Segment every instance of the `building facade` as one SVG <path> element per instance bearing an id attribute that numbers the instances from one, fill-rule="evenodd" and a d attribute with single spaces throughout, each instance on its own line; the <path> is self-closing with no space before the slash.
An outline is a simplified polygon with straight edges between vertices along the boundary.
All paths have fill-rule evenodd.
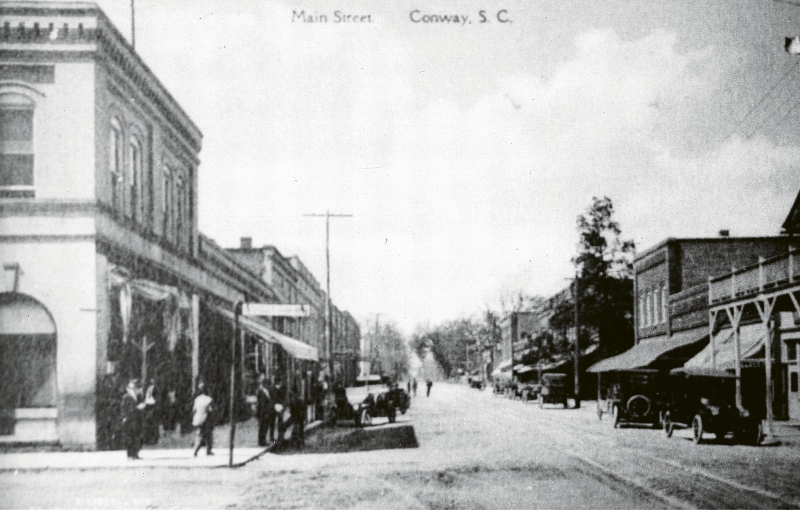
<path id="1" fill-rule="evenodd" d="M 279 302 L 286 297 L 245 264 L 199 233 L 197 225 L 197 182 L 202 133 L 97 6 L 91 3 L 35 4 L 28 2 L 3 2 L 0 7 L 3 25 L 0 29 L 0 262 L 3 268 L 0 295 L 0 443 L 56 443 L 69 448 L 120 448 L 119 400 L 129 377 L 155 381 L 165 407 L 165 428 L 190 429 L 191 398 L 197 379 L 204 379 L 221 409 L 227 409 L 231 368 L 235 371 L 237 404 L 242 404 L 249 385 L 272 364 L 285 366 L 295 358 L 316 362 L 317 350 L 272 330 L 271 325 L 257 318 L 240 318 L 238 334 L 234 335 L 235 306 L 242 301 Z M 265 346 L 270 346 L 275 356 L 267 357 Z"/>

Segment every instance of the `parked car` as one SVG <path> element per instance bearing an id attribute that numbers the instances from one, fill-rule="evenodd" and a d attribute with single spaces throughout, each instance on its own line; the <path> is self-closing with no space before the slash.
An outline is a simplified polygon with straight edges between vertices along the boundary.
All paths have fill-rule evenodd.
<path id="1" fill-rule="evenodd" d="M 566 386 L 567 378 L 567 374 L 548 373 L 541 376 L 541 390 L 538 396 L 538 401 L 540 408 L 547 404 L 562 404 L 565 409 L 568 407 L 567 398 L 567 391 Z"/>
<path id="2" fill-rule="evenodd" d="M 530 382 L 528 383 L 522 383 L 520 391 L 520 398 L 525 402 L 533 400 L 538 400 L 538 398 L 542 388 L 541 384 L 537 383 Z"/>
<path id="3" fill-rule="evenodd" d="M 716 439 L 721 440 L 732 434 L 734 440 L 743 444 L 757 445 L 763 436 L 762 423 L 762 416 L 742 406 L 738 408 L 735 404 L 735 378 L 730 374 L 720 371 L 720 373 L 709 373 L 701 376 L 683 375 L 670 378 L 671 396 L 670 400 L 665 406 L 663 418 L 663 429 L 666 436 L 670 438 L 676 428 L 691 428 L 693 443 L 698 444 L 705 442 L 708 434 L 714 435 Z"/>
<path id="4" fill-rule="evenodd" d="M 604 414 L 608 414 L 612 425 L 617 427 L 623 424 L 642 424 L 660 428 L 665 397 L 667 375 L 663 372 L 643 369 L 621 372 L 617 372 L 610 374 L 614 379 L 607 392 L 605 402 L 598 402 L 598 418 L 602 419 Z"/>
<path id="5" fill-rule="evenodd" d="M 393 383 L 390 387 L 389 393 L 394 402 L 397 408 L 401 413 L 401 414 L 405 414 L 410 406 L 410 397 L 405 390 L 395 383 Z"/>
<path id="6" fill-rule="evenodd" d="M 397 386 L 396 383 L 392 383 L 389 390 L 384 392 L 378 393 L 376 396 L 371 393 L 359 404 L 356 410 L 355 422 L 357 426 L 365 427 L 372 424 L 373 417 L 387 417 L 390 424 L 395 422 L 398 410 L 404 413 L 408 408 L 408 402 L 404 406 L 402 400 L 404 394 L 407 398 L 406 392 Z"/>

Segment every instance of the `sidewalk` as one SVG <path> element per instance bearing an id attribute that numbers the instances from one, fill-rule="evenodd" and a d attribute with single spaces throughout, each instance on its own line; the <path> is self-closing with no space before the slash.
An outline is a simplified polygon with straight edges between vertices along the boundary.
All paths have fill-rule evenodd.
<path id="1" fill-rule="evenodd" d="M 147 445 L 140 452 L 140 460 L 128 460 L 124 450 L 83 452 L 28 452 L 0 454 L 0 471 L 66 469 L 88 470 L 111 469 L 189 468 L 216 468 L 229 466 L 230 427 L 226 424 L 214 428 L 214 455 L 207 456 L 205 448 L 201 448 L 196 458 L 193 454 L 192 434 L 179 434 L 169 435 L 161 439 L 158 445 Z M 257 432 L 258 424 L 254 418 L 246 422 L 236 423 L 233 465 L 237 468 L 269 452 L 272 447 L 257 447 Z M 309 431 L 319 426 L 321 422 L 315 422 L 307 426 L 305 430 Z"/>

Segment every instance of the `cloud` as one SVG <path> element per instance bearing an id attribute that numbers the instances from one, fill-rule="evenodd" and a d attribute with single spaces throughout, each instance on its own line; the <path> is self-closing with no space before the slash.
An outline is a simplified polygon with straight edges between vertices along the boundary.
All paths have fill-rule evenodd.
<path id="1" fill-rule="evenodd" d="M 636 40 L 624 40 L 611 30 L 592 30 L 574 38 L 574 54 L 548 74 L 509 74 L 493 77 L 485 94 L 467 102 L 458 92 L 463 83 L 427 96 L 417 84 L 418 54 L 403 34 L 381 24 L 365 29 L 273 23 L 263 31 L 258 20 L 290 17 L 291 7 L 261 3 L 262 13 L 243 21 L 235 11 L 200 28 L 211 45 L 229 45 L 230 26 L 246 27 L 247 47 L 231 45 L 185 65 L 174 82 L 189 103 L 206 105 L 196 116 L 207 137 L 201 169 L 201 227 L 227 246 L 240 235 L 253 235 L 256 243 L 275 244 L 286 254 L 297 253 L 324 282 L 324 226 L 301 214 L 329 210 L 355 215 L 332 223 L 332 296 L 339 306 L 362 318 L 371 311 L 389 314 L 409 331 L 414 323 L 443 320 L 496 305 L 500 294 L 514 288 L 547 295 L 565 286 L 576 244 L 575 219 L 597 194 L 613 198 L 626 236 L 635 238 L 642 249 L 668 235 L 713 235 L 718 228 L 729 227 L 734 233 L 777 229 L 776 213 L 758 205 L 763 202 L 786 203 L 786 193 L 779 184 L 791 179 L 800 155 L 795 148 L 774 148 L 764 139 L 733 139 L 705 153 L 688 152 L 677 135 L 684 125 L 691 125 L 728 71 L 713 62 L 716 50 L 679 51 L 675 34 L 657 30 Z M 209 89 L 191 90 L 204 76 Z M 428 74 L 452 71 L 426 68 Z"/>

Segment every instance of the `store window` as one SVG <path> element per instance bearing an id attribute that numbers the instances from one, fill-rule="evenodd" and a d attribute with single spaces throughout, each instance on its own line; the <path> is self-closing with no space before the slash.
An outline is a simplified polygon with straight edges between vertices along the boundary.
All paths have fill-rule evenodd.
<path id="1" fill-rule="evenodd" d="M 34 198 L 34 163 L 33 140 L 34 104 L 32 100 L 21 94 L 6 93 L 0 95 L 0 198 Z"/>

